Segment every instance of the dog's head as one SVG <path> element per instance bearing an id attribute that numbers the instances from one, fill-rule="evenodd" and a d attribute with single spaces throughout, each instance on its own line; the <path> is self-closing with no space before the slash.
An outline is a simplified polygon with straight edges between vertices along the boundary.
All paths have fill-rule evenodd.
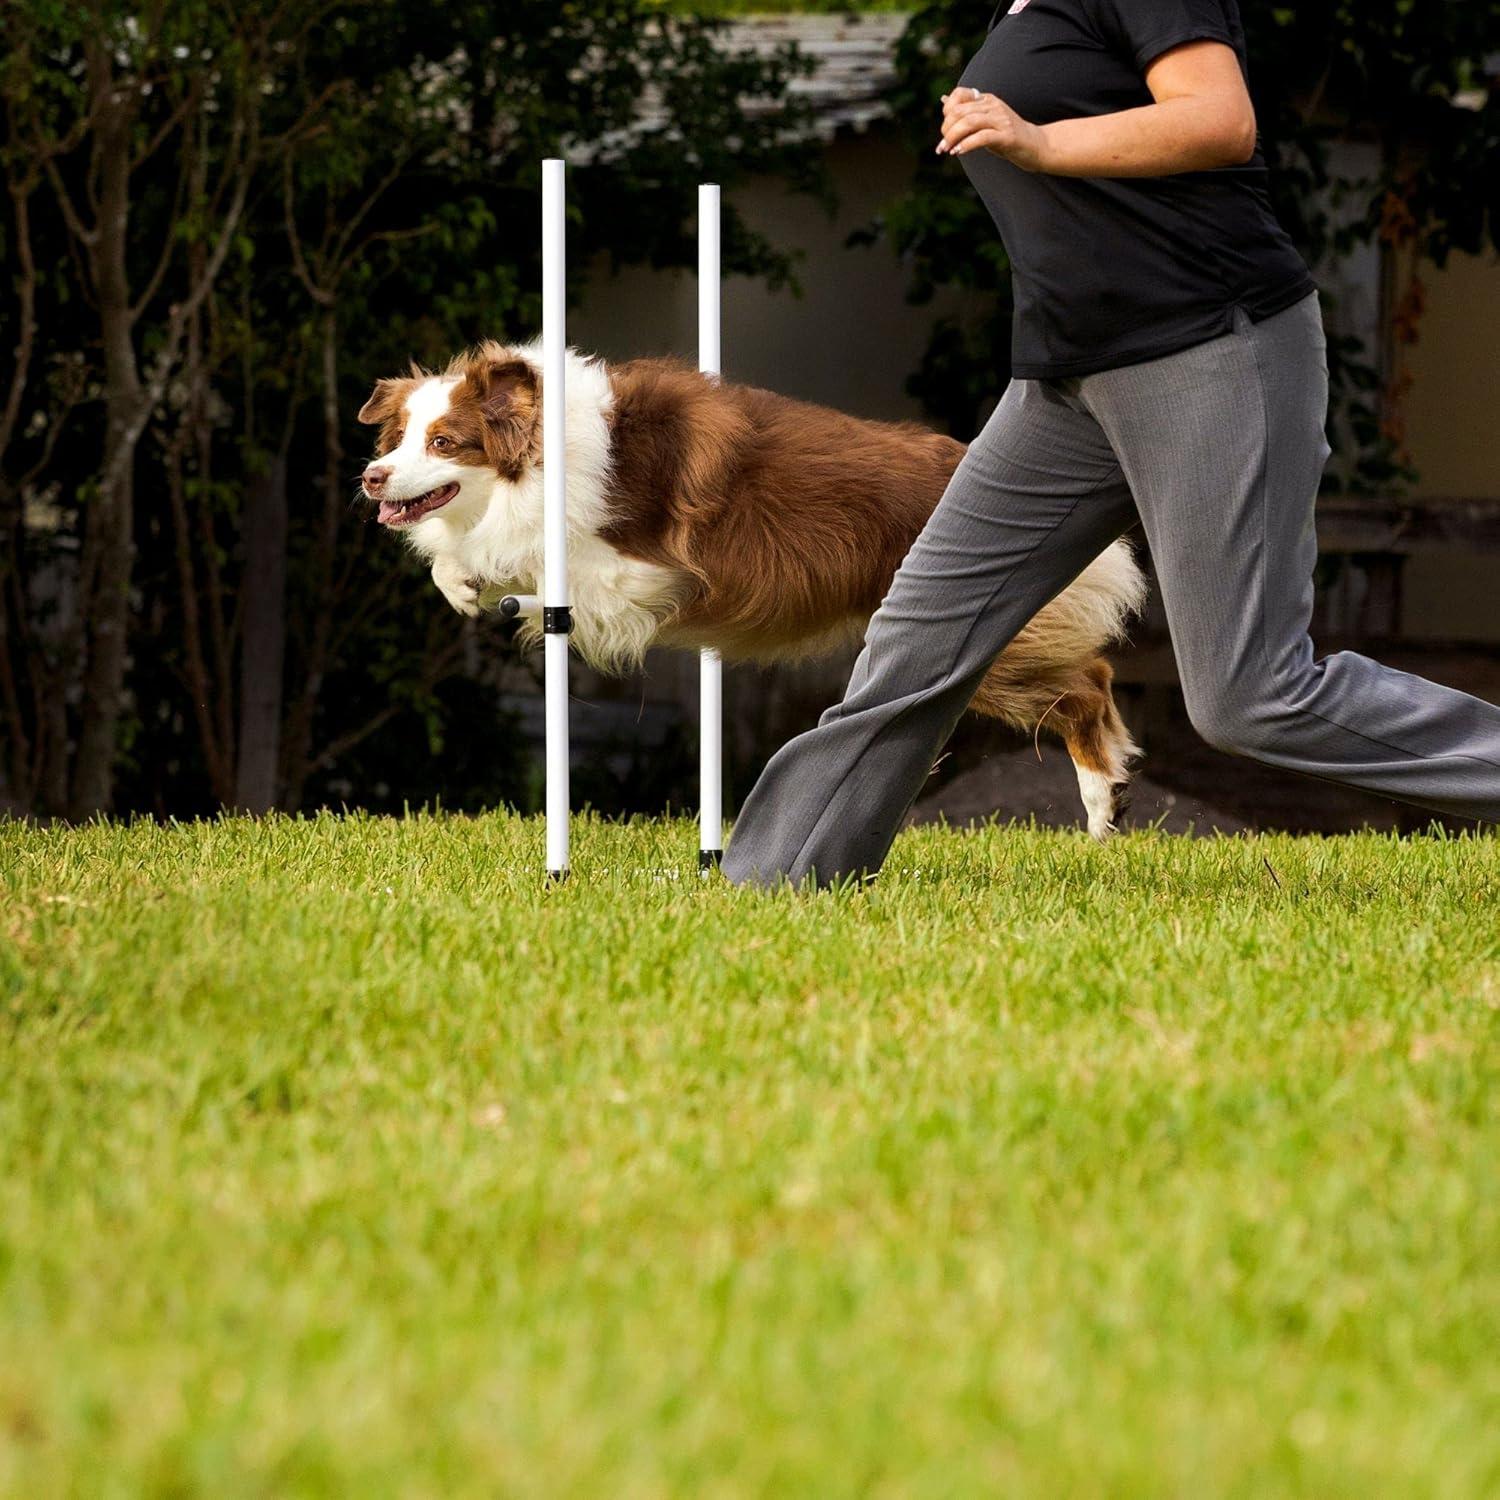
<path id="1" fill-rule="evenodd" d="M 409 527 L 441 510 L 460 523 L 479 519 L 500 481 L 515 484 L 540 460 L 540 382 L 537 367 L 521 352 L 489 343 L 454 360 L 441 376 L 417 370 L 405 377 L 382 379 L 357 416 L 361 422 L 379 427 L 374 460 L 365 469 L 361 484 L 382 525 Z"/>

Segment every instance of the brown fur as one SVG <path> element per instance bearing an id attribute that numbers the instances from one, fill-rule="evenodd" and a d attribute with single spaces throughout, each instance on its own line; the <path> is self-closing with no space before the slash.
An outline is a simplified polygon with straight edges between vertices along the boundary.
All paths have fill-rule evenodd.
<path id="1" fill-rule="evenodd" d="M 668 569 L 685 585 L 663 608 L 655 638 L 668 646 L 717 648 L 728 658 L 774 660 L 814 654 L 841 639 L 858 639 L 965 452 L 964 445 L 916 424 L 867 421 L 750 386 L 712 381 L 679 361 L 648 358 L 612 366 L 609 457 L 602 539 L 627 556 Z M 1125 788 L 1127 759 L 1135 752 L 1112 697 L 1110 666 L 1097 651 L 1114 629 L 1119 609 L 1090 614 L 1086 604 L 1107 594 L 1117 607 L 1130 595 L 1129 584 L 1095 582 L 1091 597 L 1076 583 L 1037 613 L 993 664 L 971 701 L 973 710 L 1029 732 L 1043 728 L 1061 735 L 1075 764 L 1112 782 L 1115 806 Z M 446 412 L 430 427 L 429 440 L 453 443 L 443 456 L 516 480 L 541 462 L 541 385 L 534 364 L 499 344 L 488 343 L 452 361 L 444 374 L 461 380 Z M 401 441 L 406 398 L 427 373 L 414 367 L 408 377 L 379 381 L 359 420 L 382 424 L 376 451 L 386 453 Z"/>
<path id="2" fill-rule="evenodd" d="M 376 441 L 376 454 L 384 454 L 398 445 L 404 432 L 406 417 L 403 409 L 405 401 L 425 377 L 414 365 L 413 373 L 406 377 L 383 378 L 377 381 L 374 390 L 357 415 L 358 422 L 381 427 Z"/>
<path id="3" fill-rule="evenodd" d="M 448 410 L 429 430 L 429 443 L 449 444 L 443 455 L 454 462 L 477 467 L 492 467 L 509 482 L 517 481 L 527 466 L 540 458 L 540 385 L 533 366 L 491 340 L 451 361 L 444 376 L 458 377 L 461 384 L 450 399 Z M 400 445 L 406 426 L 405 402 L 414 390 L 433 375 L 414 363 L 408 376 L 380 380 L 356 418 L 362 423 L 380 426 L 374 449 L 378 457 Z"/>
<path id="4" fill-rule="evenodd" d="M 447 456 L 460 463 L 488 464 L 510 482 L 517 481 L 528 466 L 540 460 L 540 385 L 533 366 L 489 342 L 472 353 L 452 360 L 446 374 L 460 377 L 460 385 L 450 401 L 449 411 L 431 427 L 434 435 L 445 434 L 460 446 Z"/>
<path id="5" fill-rule="evenodd" d="M 965 451 L 964 445 L 917 424 L 866 421 L 749 386 L 713 383 L 673 360 L 640 360 L 613 367 L 611 524 L 604 537 L 627 555 L 691 572 L 699 586 L 660 633 L 668 645 L 713 645 L 729 657 L 770 659 L 799 655 L 869 619 Z M 1123 769 L 1107 747 L 1130 744 L 1111 692 L 1112 671 L 1104 658 L 1060 656 L 1040 615 L 1001 653 L 973 699 L 973 710 L 1028 730 L 1040 726 L 1062 735 L 1075 762 L 1115 778 Z"/>

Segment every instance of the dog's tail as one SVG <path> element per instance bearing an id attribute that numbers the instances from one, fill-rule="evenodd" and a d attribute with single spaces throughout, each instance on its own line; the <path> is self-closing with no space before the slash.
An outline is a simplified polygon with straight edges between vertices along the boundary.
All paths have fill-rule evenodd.
<path id="1" fill-rule="evenodd" d="M 1099 652 L 1123 638 L 1130 619 L 1143 608 L 1147 594 L 1147 580 L 1129 544 L 1121 539 L 1111 544 L 1062 592 L 1034 617 L 1028 631 L 1034 646 L 1050 656 L 1069 660 Z"/>

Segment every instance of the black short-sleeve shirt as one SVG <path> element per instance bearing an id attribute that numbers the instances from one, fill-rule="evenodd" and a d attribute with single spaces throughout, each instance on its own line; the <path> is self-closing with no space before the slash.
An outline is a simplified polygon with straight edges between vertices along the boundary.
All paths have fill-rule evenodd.
<path id="1" fill-rule="evenodd" d="M 1146 178 L 1077 178 L 1027 172 L 986 150 L 973 149 L 959 158 L 998 227 L 1012 265 L 1015 301 L 1011 374 L 1025 379 L 1078 375 L 1152 359 L 1230 331 L 1236 305 L 1258 322 L 1312 292 L 1317 284 L 1270 207 L 1267 164 L 1258 142 L 1253 157 L 1243 165 Z M 1189 40 L 1210 39 L 1232 46 L 1245 72 L 1246 48 L 1236 0 L 1001 0 L 983 45 L 964 69 L 960 83 L 995 94 L 1033 124 L 1105 114 L 1153 103 L 1143 72 L 1160 53 Z"/>

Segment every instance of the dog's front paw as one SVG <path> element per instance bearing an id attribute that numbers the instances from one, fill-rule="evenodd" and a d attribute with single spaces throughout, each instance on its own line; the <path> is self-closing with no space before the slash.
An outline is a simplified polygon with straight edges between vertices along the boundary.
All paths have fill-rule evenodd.
<path id="1" fill-rule="evenodd" d="M 475 618 L 480 613 L 480 590 L 464 569 L 456 560 L 449 558 L 439 558 L 432 566 L 433 581 L 450 605 L 461 614 Z"/>

